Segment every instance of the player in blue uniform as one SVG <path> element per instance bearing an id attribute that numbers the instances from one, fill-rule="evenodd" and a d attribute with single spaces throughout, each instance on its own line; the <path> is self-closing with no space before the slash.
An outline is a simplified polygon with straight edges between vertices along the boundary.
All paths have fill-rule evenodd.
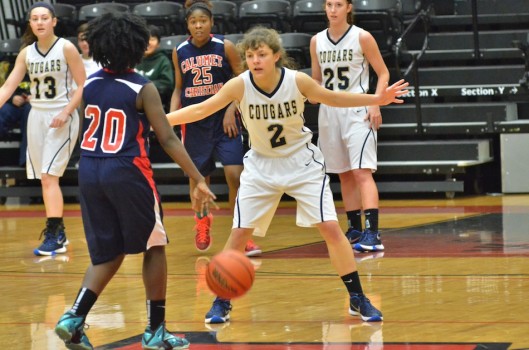
<path id="1" fill-rule="evenodd" d="M 163 148 L 197 184 L 194 194 L 195 203 L 208 204 L 214 197 L 177 136 L 167 122 L 159 95 L 154 84 L 133 71 L 133 67 L 141 61 L 149 40 L 149 32 L 143 19 L 131 14 L 110 14 L 99 17 L 89 24 L 87 39 L 95 61 L 101 64 L 104 69 L 95 73 L 85 83 L 81 113 L 83 117 L 79 174 L 80 198 L 83 223 L 91 260 L 78 295 L 71 309 L 63 315 L 56 326 L 55 331 L 69 349 L 93 349 L 83 329 L 88 313 L 107 284 L 122 264 L 126 254 L 144 253 L 143 279 L 146 292 L 148 324 L 142 339 L 142 348 L 147 349 L 186 349 L 189 345 L 188 341 L 168 333 L 165 327 L 165 304 L 167 280 L 167 265 L 165 251 L 168 240 L 162 221 L 163 214 L 149 159 L 148 134 L 151 126 Z"/>
<path id="2" fill-rule="evenodd" d="M 186 19 L 188 29 L 191 35 L 189 39 L 177 45 L 173 52 L 173 62 L 175 70 L 175 88 L 171 101 L 171 111 L 204 101 L 217 93 L 222 86 L 242 69 L 241 60 L 235 48 L 234 44 L 220 35 L 211 34 L 213 23 L 212 6 L 209 0 L 186 0 Z M 215 160 L 221 161 L 229 189 L 229 201 L 232 211 L 239 184 L 240 175 L 243 169 L 243 146 L 240 121 L 235 115 L 236 109 L 233 104 L 214 113 L 205 119 L 182 126 L 182 139 L 185 147 L 197 167 L 209 183 L 209 176 L 215 169 Z M 213 217 L 211 212 L 195 212 L 195 246 L 200 251 L 207 251 L 211 245 L 212 239 L 210 233 Z M 250 239 L 246 246 L 245 253 L 250 256 L 261 253 L 260 248 Z M 190 178 L 190 192 L 197 184 Z"/>

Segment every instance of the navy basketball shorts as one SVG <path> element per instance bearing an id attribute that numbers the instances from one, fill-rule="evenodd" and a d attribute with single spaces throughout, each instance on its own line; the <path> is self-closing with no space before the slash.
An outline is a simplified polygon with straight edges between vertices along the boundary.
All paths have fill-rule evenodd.
<path id="1" fill-rule="evenodd" d="M 216 168 L 215 162 L 218 161 L 224 166 L 235 165 L 243 165 L 244 148 L 241 134 L 235 138 L 231 138 L 221 130 L 216 132 L 214 135 L 207 131 L 192 125 L 186 125 L 186 129 L 184 139 L 184 145 L 194 164 L 203 176 L 209 176 Z"/>
<path id="2" fill-rule="evenodd" d="M 165 245 L 169 242 L 162 223 L 163 213 L 152 174 L 149 158 L 117 157 L 102 158 L 82 156 L 79 165 L 79 179 L 81 211 L 86 238 L 92 263 L 95 265 L 111 261 L 121 254 L 135 254 L 144 252 L 153 246 Z"/>

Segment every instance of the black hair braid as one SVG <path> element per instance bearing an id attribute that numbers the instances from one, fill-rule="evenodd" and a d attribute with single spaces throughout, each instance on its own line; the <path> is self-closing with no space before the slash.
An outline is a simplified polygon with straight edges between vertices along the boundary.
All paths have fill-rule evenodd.
<path id="1" fill-rule="evenodd" d="M 145 51 L 148 45 L 150 35 L 149 30 L 144 19 L 134 14 L 126 13 L 111 12 L 94 19 L 89 22 L 89 26 L 87 35 L 87 39 L 93 59 L 103 67 L 115 72 L 121 73 L 135 67 L 142 59 Z"/>

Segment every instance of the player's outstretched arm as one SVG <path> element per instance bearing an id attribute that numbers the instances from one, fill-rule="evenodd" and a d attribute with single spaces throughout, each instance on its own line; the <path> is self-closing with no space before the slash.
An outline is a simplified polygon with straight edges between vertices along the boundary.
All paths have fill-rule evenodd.
<path id="1" fill-rule="evenodd" d="M 241 97 L 244 90 L 244 83 L 241 78 L 237 77 L 230 80 L 214 95 L 201 103 L 190 105 L 167 114 L 167 119 L 171 125 L 179 125 L 194 122 L 203 119 L 220 110 L 235 100 L 240 100 Z"/>
<path id="2" fill-rule="evenodd" d="M 366 94 L 352 93 L 341 91 L 334 91 L 326 89 L 318 84 L 306 74 L 298 73 L 296 76 L 296 82 L 301 93 L 307 98 L 312 101 L 321 103 L 335 107 L 353 107 L 357 106 L 386 105 L 392 103 L 402 103 L 403 101 L 397 97 L 401 97 L 409 92 L 405 89 L 409 84 L 403 80 L 397 82 L 383 90 L 380 94 Z"/>
<path id="3" fill-rule="evenodd" d="M 146 115 L 159 142 L 164 150 L 182 169 L 192 179 L 197 182 L 197 189 L 193 194 L 197 201 L 198 206 L 208 205 L 212 204 L 213 206 L 217 207 L 214 201 L 216 198 L 207 185 L 204 178 L 194 164 L 182 143 L 168 122 L 163 108 L 159 94 L 153 82 L 145 85 L 141 91 L 141 97 L 138 101 L 136 106 L 138 110 L 144 110 Z"/>

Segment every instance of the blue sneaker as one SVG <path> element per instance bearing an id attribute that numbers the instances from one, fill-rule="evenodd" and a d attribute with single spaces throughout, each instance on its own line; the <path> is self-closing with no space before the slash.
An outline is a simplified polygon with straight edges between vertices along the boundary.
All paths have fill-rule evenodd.
<path id="1" fill-rule="evenodd" d="M 363 321 L 370 322 L 379 322 L 383 320 L 382 313 L 371 304 L 369 299 L 363 294 L 355 294 L 350 297 L 350 303 L 349 314 L 355 316 L 359 314 Z"/>
<path id="2" fill-rule="evenodd" d="M 361 252 L 366 251 L 380 251 L 384 250 L 384 246 L 381 241 L 380 234 L 381 233 L 373 231 L 366 229 L 358 242 L 354 244 L 354 249 Z"/>
<path id="3" fill-rule="evenodd" d="M 360 240 L 363 235 L 363 232 L 358 231 L 350 227 L 345 234 L 350 244 L 352 245 L 359 240 Z"/>
<path id="4" fill-rule="evenodd" d="M 228 300 L 221 299 L 217 297 L 214 301 L 212 307 L 206 315 L 205 319 L 205 323 L 223 323 L 227 322 L 231 318 L 229 314 L 232 308 L 230 301 Z"/>
<path id="5" fill-rule="evenodd" d="M 67 251 L 66 246 L 70 242 L 67 240 L 63 225 L 60 225 L 56 232 L 52 232 L 47 226 L 41 233 L 39 239 L 41 239 L 44 234 L 44 240 L 40 246 L 33 251 L 36 256 L 51 256 L 55 255 L 59 253 L 64 253 Z"/>
<path id="6" fill-rule="evenodd" d="M 154 332 L 148 326 L 146 329 L 142 338 L 142 348 L 152 350 L 179 349 L 187 349 L 190 344 L 185 338 L 181 338 L 169 333 L 165 327 L 165 322 L 162 322 Z"/>
<path id="7" fill-rule="evenodd" d="M 58 322 L 55 328 L 55 332 L 64 342 L 67 349 L 78 350 L 92 350 L 94 349 L 84 332 L 85 323 L 84 322 L 84 318 L 76 315 L 69 311 L 62 316 Z"/>
<path id="8" fill-rule="evenodd" d="M 58 232 L 57 239 L 58 241 L 62 242 L 63 246 L 67 246 L 69 243 L 68 239 L 67 238 L 64 230 L 64 226 L 61 226 Z"/>

